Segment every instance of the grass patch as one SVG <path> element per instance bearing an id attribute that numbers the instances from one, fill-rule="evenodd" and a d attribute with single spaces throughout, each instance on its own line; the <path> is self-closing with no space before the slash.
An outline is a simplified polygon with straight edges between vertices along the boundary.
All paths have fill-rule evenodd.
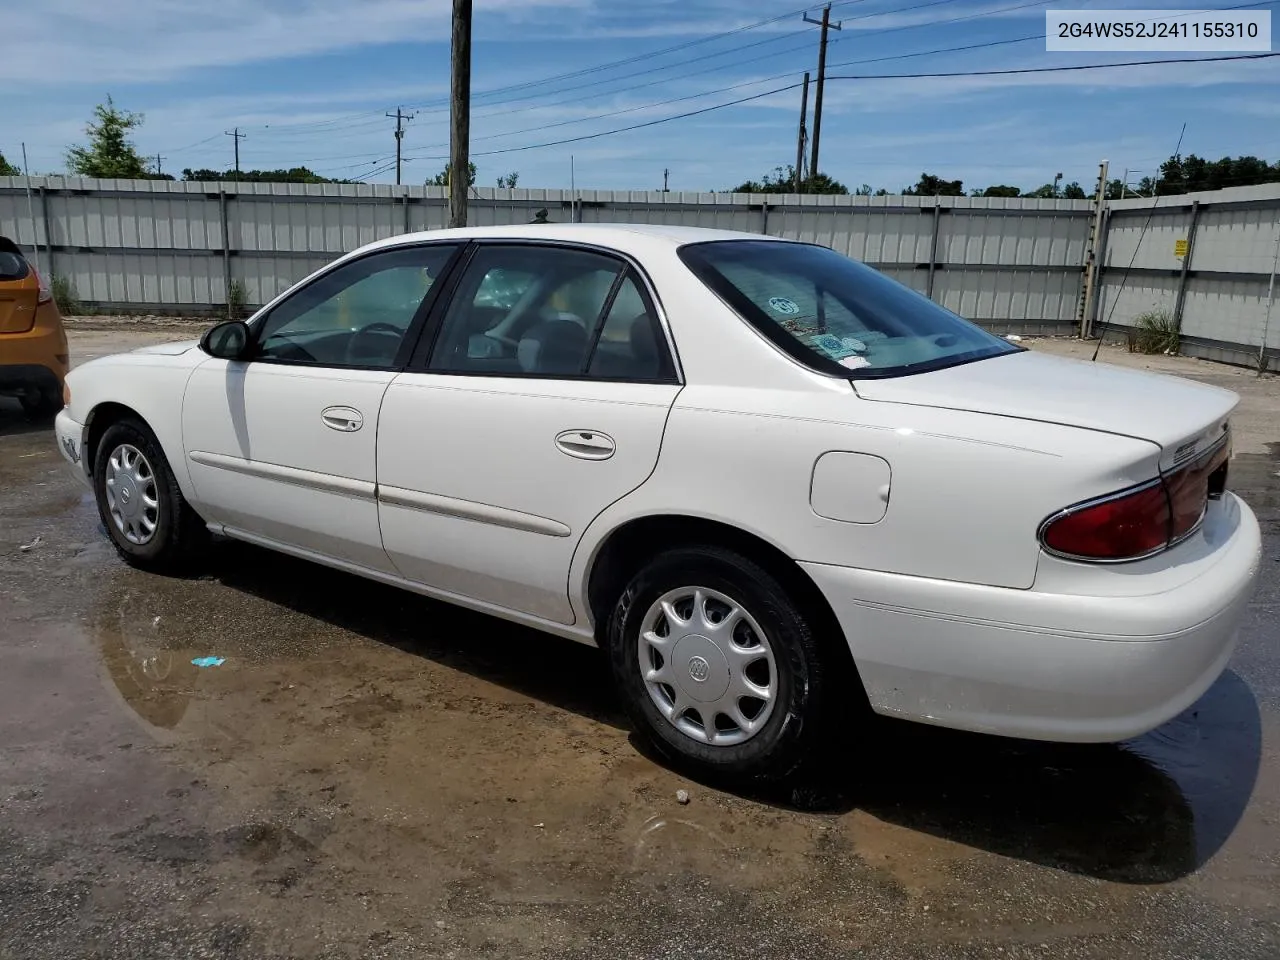
<path id="1" fill-rule="evenodd" d="M 74 284 L 69 277 L 54 274 L 50 279 L 50 290 L 60 313 L 64 316 L 83 314 L 83 307 L 79 301 Z"/>
<path id="2" fill-rule="evenodd" d="M 1138 316 L 1135 321 L 1136 326 L 1135 341 L 1137 349 L 1144 354 L 1160 354 L 1177 355 L 1180 347 L 1180 336 L 1171 314 L 1167 310 L 1154 309 Z"/>
<path id="3" fill-rule="evenodd" d="M 241 280 L 232 280 L 228 289 L 227 308 L 227 320 L 242 319 L 246 312 L 247 298 L 247 288 Z"/>

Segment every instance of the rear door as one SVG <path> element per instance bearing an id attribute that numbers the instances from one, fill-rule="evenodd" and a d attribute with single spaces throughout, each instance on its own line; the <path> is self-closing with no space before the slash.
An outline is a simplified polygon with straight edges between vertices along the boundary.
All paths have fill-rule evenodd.
<path id="1" fill-rule="evenodd" d="M 584 529 L 603 509 L 644 482 L 656 464 L 667 415 L 680 387 L 669 343 L 643 276 L 624 260 L 600 251 L 545 244 L 482 243 L 478 246 L 443 317 L 428 360 L 395 378 L 383 400 L 377 449 L 379 513 L 384 546 L 401 575 L 441 590 L 562 623 L 575 622 L 566 587 L 570 562 Z"/>
<path id="2" fill-rule="evenodd" d="M 4 237 L 0 237 L 0 334 L 24 333 L 33 328 L 37 306 L 40 298 L 40 284 L 38 276 L 25 259 L 16 244 Z M 0 355 L 0 364 L 6 361 Z"/>

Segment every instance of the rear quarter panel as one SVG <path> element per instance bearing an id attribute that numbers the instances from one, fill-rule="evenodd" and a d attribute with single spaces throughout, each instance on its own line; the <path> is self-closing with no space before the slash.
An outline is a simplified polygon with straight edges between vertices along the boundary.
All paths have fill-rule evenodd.
<path id="1" fill-rule="evenodd" d="M 611 529 L 641 516 L 672 513 L 713 519 L 754 533 L 796 560 L 995 586 L 1030 588 L 1034 583 L 1040 550 L 1036 535 L 1041 520 L 1066 505 L 1149 479 L 1156 474 L 1160 448 L 1153 443 L 1098 432 L 989 415 L 860 400 L 847 382 L 815 378 L 807 390 L 688 385 L 677 399 L 668 422 L 658 466 L 647 483 L 600 515 L 586 532 L 570 577 L 584 611 L 584 585 L 592 558 Z M 877 523 L 855 523 L 818 517 L 810 505 L 810 489 L 815 461 L 829 450 L 868 454 L 888 460 L 891 473 L 888 508 Z M 851 491 L 851 497 L 865 503 L 868 491 Z"/>

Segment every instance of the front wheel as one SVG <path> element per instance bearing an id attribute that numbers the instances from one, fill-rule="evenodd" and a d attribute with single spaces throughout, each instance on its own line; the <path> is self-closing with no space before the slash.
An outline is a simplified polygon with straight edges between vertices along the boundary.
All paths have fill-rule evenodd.
<path id="1" fill-rule="evenodd" d="M 664 758 L 707 774 L 737 780 L 772 780 L 791 774 L 830 734 L 833 669 L 832 657 L 782 583 L 768 570 L 741 554 L 717 546 L 674 549 L 655 558 L 634 577 L 617 602 L 609 623 L 607 639 L 613 673 L 634 724 Z"/>
<path id="2" fill-rule="evenodd" d="M 203 522 L 185 500 L 157 439 L 145 425 L 135 420 L 122 420 L 107 428 L 97 448 L 93 473 L 95 494 L 101 519 L 117 551 L 124 560 L 132 565 L 160 572 L 178 572 L 186 567 L 195 552 L 207 540 L 207 530 Z"/>

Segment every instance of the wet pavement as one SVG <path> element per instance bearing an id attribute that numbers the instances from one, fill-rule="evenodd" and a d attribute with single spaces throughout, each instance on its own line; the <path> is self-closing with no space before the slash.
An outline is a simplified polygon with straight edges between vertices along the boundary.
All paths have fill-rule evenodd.
<path id="1" fill-rule="evenodd" d="M 1248 398 L 1231 480 L 1264 521 L 1264 577 L 1229 670 L 1195 707 L 1155 732 L 1120 746 L 1058 746 L 979 737 L 884 721 L 825 772 L 774 794 L 735 795 L 678 777 L 638 749 L 613 698 L 604 661 L 596 651 L 242 544 L 217 544 L 199 576 L 166 579 L 127 569 L 107 545 L 88 494 L 67 475 L 46 425 L 26 425 L 12 403 L 0 406 L 0 958 L 272 958 L 567 957 L 1277 958 L 1280 945 L 1280 388 L 1206 363 L 1191 375 L 1239 381 Z M 75 357 L 134 345 L 119 334 L 72 331 Z M 173 332 L 129 332 L 129 338 L 175 339 Z M 226 657 L 221 667 L 193 667 L 201 656 Z"/>

